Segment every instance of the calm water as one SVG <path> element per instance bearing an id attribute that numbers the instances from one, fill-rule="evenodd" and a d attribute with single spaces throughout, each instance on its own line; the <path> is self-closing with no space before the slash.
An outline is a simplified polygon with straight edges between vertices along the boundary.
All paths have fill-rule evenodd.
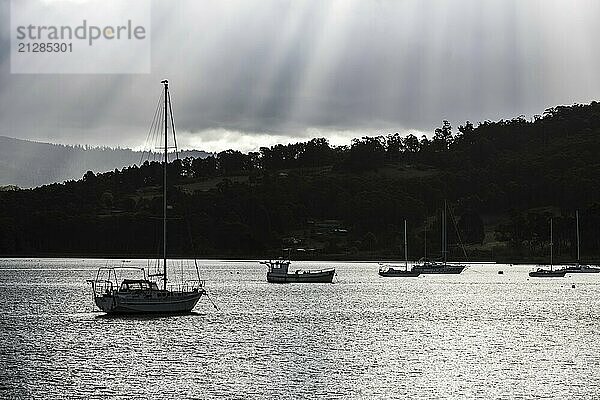
<path id="1" fill-rule="evenodd" d="M 201 261 L 203 277 L 220 311 L 203 298 L 195 310 L 197 314 L 165 318 L 103 318 L 94 308 L 86 279 L 93 278 L 96 269 L 107 262 L 95 260 L 0 260 L 0 398 L 362 398 L 557 398 L 600 398 L 600 275 L 575 275 L 560 279 L 527 279 L 528 266 L 474 265 L 457 276 L 430 276 L 408 279 L 379 278 L 375 263 L 295 263 L 305 268 L 337 267 L 338 276 L 335 284 L 298 285 L 276 285 L 265 282 L 265 268 L 254 262 Z M 145 265 L 145 261 L 135 261 L 131 264 Z"/>

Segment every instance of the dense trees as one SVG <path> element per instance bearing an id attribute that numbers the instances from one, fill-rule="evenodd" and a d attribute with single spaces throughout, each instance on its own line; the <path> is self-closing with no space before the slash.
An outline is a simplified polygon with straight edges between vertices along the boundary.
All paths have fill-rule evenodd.
<path id="1" fill-rule="evenodd" d="M 580 208 L 582 217 L 582 250 L 589 255 L 600 253 L 599 159 L 600 147 L 600 103 L 552 108 L 530 121 L 522 117 L 497 122 L 465 123 L 456 130 L 445 120 L 430 138 L 396 134 L 354 139 L 350 146 L 333 147 L 322 137 L 305 142 L 261 148 L 259 152 L 246 154 L 231 149 L 203 158 L 183 158 L 169 164 L 170 239 L 169 248 L 173 253 L 221 256 L 252 256 L 275 255 L 283 242 L 299 243 L 308 248 L 315 248 L 314 258 L 333 252 L 346 257 L 398 256 L 403 219 L 409 219 L 409 249 L 422 249 L 426 231 L 429 250 L 439 250 L 439 208 L 446 199 L 453 205 L 454 222 L 463 241 L 481 247 L 480 257 L 544 255 L 547 250 L 547 222 L 552 214 L 556 219 L 557 254 L 570 258 L 574 254 L 573 211 Z M 148 162 L 105 173 L 87 172 L 82 179 L 28 190 L 0 192 L 0 254 L 72 253 L 85 254 L 154 254 L 160 247 L 160 227 L 156 218 L 161 212 L 162 165 L 157 162 Z M 457 257 L 458 235 L 449 229 L 450 248 Z M 503 252 L 488 248 L 490 240 L 505 243 Z"/>
<path id="2" fill-rule="evenodd" d="M 353 139 L 349 152 L 343 163 L 343 167 L 351 171 L 359 171 L 378 168 L 384 165 L 386 153 L 385 141 L 384 138 L 379 136 L 380 137 L 364 137 L 361 139 Z"/>

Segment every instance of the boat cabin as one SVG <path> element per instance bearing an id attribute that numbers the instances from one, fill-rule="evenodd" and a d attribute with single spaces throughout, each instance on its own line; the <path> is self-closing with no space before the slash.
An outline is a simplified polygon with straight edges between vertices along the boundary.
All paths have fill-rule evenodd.
<path id="1" fill-rule="evenodd" d="M 121 284 L 119 291 L 120 292 L 146 291 L 152 290 L 157 291 L 159 290 L 157 283 L 146 280 L 139 280 L 125 279 Z"/>
<path id="2" fill-rule="evenodd" d="M 280 259 L 276 259 L 278 260 L 270 260 L 266 262 L 261 263 L 267 265 L 269 272 L 274 273 L 283 274 L 287 274 L 290 264 L 290 260 Z"/>

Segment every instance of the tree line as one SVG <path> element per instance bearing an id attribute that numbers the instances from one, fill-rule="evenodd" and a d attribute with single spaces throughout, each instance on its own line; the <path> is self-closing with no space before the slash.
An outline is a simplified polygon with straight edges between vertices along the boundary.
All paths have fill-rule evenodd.
<path id="1" fill-rule="evenodd" d="M 483 258 L 543 256 L 547 251 L 546 225 L 550 216 L 567 221 L 578 208 L 582 213 L 582 248 L 588 254 L 600 254 L 598 214 L 600 129 L 600 103 L 553 107 L 530 120 L 520 117 L 495 122 L 465 123 L 455 130 L 447 120 L 428 137 L 390 133 L 373 137 L 355 138 L 349 146 L 332 146 L 322 137 L 304 142 L 260 148 L 257 152 L 224 151 L 204 158 L 187 157 L 169 162 L 169 202 L 172 206 L 169 248 L 178 255 L 251 256 L 275 255 L 287 241 L 318 250 L 319 256 L 373 257 L 401 255 L 403 219 L 408 219 L 412 256 L 417 257 L 426 243 L 433 253 L 439 249 L 440 206 L 447 200 L 453 206 L 456 228 L 448 232 L 454 257 L 459 256 L 458 239 L 478 246 L 495 240 L 503 245 L 477 254 Z M 0 254 L 76 253 L 81 254 L 154 254 L 160 247 L 160 229 L 162 165 L 156 161 L 103 173 L 88 172 L 79 180 L 13 192 L 0 192 Z M 557 247 L 558 253 L 570 258 L 574 252 L 573 231 L 564 221 L 565 236 Z"/>

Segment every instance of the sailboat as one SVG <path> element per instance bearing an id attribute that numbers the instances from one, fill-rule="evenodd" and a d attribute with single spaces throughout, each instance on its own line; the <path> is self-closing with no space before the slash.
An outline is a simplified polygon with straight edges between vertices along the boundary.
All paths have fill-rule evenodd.
<path id="1" fill-rule="evenodd" d="M 444 207 L 441 226 L 442 238 L 441 243 L 442 261 L 430 261 L 425 257 L 420 264 L 415 265 L 412 269 L 413 272 L 417 272 L 421 274 L 460 274 L 466 267 L 465 265 L 457 264 L 447 264 L 447 257 L 448 252 L 447 247 L 447 205 L 444 201 Z"/>
<path id="2" fill-rule="evenodd" d="M 530 272 L 529 275 L 531 277 L 564 277 L 566 273 L 566 269 L 553 269 L 553 221 L 551 217 L 550 222 L 550 269 L 540 268 L 535 271 Z"/>
<path id="3" fill-rule="evenodd" d="M 600 268 L 596 267 L 588 266 L 590 265 L 581 264 L 580 259 L 580 242 L 579 219 L 579 213 L 577 209 L 576 214 L 576 218 L 577 240 L 577 260 L 575 266 L 569 266 L 565 268 L 568 274 L 575 273 L 600 273 Z"/>
<path id="4" fill-rule="evenodd" d="M 404 269 L 401 269 L 401 267 L 390 265 L 381 264 L 378 272 L 380 276 L 387 277 L 418 277 L 421 273 L 408 269 L 407 244 L 407 223 L 404 219 L 404 254 L 405 262 Z"/>
<path id="5" fill-rule="evenodd" d="M 147 275 L 144 268 L 136 267 L 101 267 L 98 271 L 94 280 L 88 280 L 92 287 L 94 301 L 97 307 L 108 314 L 173 314 L 190 312 L 205 293 L 204 282 L 200 280 L 199 271 L 196 263 L 196 269 L 197 279 L 189 280 L 177 286 L 168 284 L 167 265 L 167 212 L 168 208 L 167 197 L 168 126 L 170 121 L 174 138 L 175 133 L 168 79 L 160 82 L 164 87 L 164 149 L 163 170 L 163 228 L 162 271 L 155 274 Z M 136 272 L 138 276 L 134 279 L 121 279 L 122 276 L 128 274 L 126 270 Z"/>

